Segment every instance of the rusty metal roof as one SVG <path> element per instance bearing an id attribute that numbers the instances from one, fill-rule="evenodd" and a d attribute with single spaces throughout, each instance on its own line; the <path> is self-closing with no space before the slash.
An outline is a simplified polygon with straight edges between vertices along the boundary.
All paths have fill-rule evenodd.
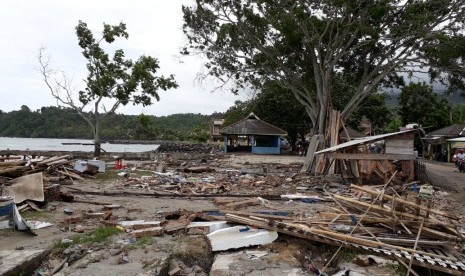
<path id="1" fill-rule="evenodd" d="M 341 149 L 369 143 L 377 141 L 382 140 L 389 137 L 398 135 L 415 131 L 418 131 L 418 129 L 413 129 L 409 130 L 406 130 L 397 132 L 378 135 L 373 136 L 369 136 L 353 140 L 328 148 L 315 152 L 315 154 L 319 154 L 329 152 L 335 152 Z"/>
<path id="2" fill-rule="evenodd" d="M 246 135 L 275 135 L 282 136 L 287 135 L 287 132 L 269 123 L 259 119 L 254 113 L 250 113 L 247 117 L 240 121 L 221 129 L 220 130 L 220 134 Z"/>
<path id="3" fill-rule="evenodd" d="M 441 136 L 450 137 L 465 136 L 465 125 L 463 124 L 454 124 L 449 126 L 433 131 L 426 134 L 428 136 Z"/>

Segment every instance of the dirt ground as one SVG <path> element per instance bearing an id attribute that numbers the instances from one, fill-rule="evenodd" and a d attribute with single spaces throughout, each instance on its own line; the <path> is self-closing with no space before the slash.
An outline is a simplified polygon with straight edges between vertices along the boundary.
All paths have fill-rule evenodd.
<path id="1" fill-rule="evenodd" d="M 129 247 L 123 243 L 131 237 L 128 233 L 123 232 L 111 237 L 109 244 L 103 245 L 89 245 L 87 257 L 91 259 L 80 268 L 67 269 L 65 275 L 125 275 L 137 275 L 149 271 L 149 275 L 155 275 L 150 269 L 158 266 L 168 258 L 176 256 L 187 262 L 209 266 L 213 260 L 205 248 L 208 244 L 202 238 L 183 235 L 165 235 L 153 238 L 150 244 Z M 23 214 L 26 219 L 51 222 L 53 226 L 35 231 L 37 236 L 13 230 L 0 230 L 0 249 L 5 250 L 36 249 L 51 249 L 64 239 L 78 235 L 61 222 L 70 216 L 64 213 L 65 208 L 73 209 L 73 214 L 102 211 L 102 205 L 76 202 L 52 202 L 47 204 L 42 212 L 27 212 Z M 174 198 L 127 195 L 123 196 L 111 196 L 80 194 L 74 194 L 76 200 L 121 205 L 122 208 L 112 210 L 112 216 L 118 220 L 138 220 L 155 221 L 160 220 L 160 212 L 186 210 L 196 212 L 219 210 L 211 198 Z M 267 249 L 278 254 L 277 260 L 289 260 L 295 266 L 303 268 L 306 262 L 313 258 L 313 263 L 319 266 L 323 266 L 331 254 L 324 255 L 316 251 L 335 250 L 320 247 L 316 248 L 311 242 L 295 238 L 285 239 L 281 238 Z M 462 207 L 465 199 L 465 174 L 460 173 L 451 165 L 425 162 L 429 176 L 437 186 L 445 189 L 453 195 L 455 206 Z M 275 164 L 290 165 L 303 163 L 304 158 L 299 156 L 277 156 L 241 155 L 235 154 L 226 156 L 222 163 L 224 167 L 234 170 L 255 172 L 259 175 L 263 173 L 259 168 Z M 276 211 L 302 215 L 327 210 L 328 205 L 323 203 L 306 203 L 298 201 L 277 200 L 269 202 L 266 206 L 254 206 L 240 209 L 245 212 L 260 211 Z M 72 193 L 77 190 L 107 192 L 129 190 L 119 185 L 127 180 L 121 176 L 103 181 L 87 180 L 75 182 L 72 186 L 63 186 L 62 190 Z M 81 224 L 86 233 L 101 225 L 95 220 L 84 220 Z M 284 178 L 296 173 L 292 169 L 276 172 L 276 177 Z M 283 191 L 295 192 L 295 187 L 287 187 Z M 143 188 L 131 189 L 130 192 L 144 192 Z M 126 162 L 126 165 L 142 164 L 147 162 Z M 128 260 L 121 262 L 122 256 L 126 256 Z M 192 248 L 185 247 L 193 244 L 198 247 Z M 309 252 L 305 259 L 302 252 Z M 197 256 L 197 260 L 192 261 L 193 255 Z M 292 248 L 292 254 L 285 248 Z M 336 178 L 330 181 L 338 182 Z M 317 253 L 312 255 L 311 251 Z"/>
<path id="2" fill-rule="evenodd" d="M 424 163 L 426 166 L 428 176 L 431 180 L 435 186 L 442 188 L 442 189 L 451 191 L 455 199 L 459 202 L 465 202 L 465 173 L 461 173 L 455 166 L 454 163 L 449 163 L 433 161 L 425 160 Z"/>

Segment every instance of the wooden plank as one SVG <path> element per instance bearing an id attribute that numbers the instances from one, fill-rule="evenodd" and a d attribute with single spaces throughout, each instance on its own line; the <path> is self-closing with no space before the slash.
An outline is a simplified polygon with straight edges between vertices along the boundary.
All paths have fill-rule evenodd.
<path id="1" fill-rule="evenodd" d="M 347 129 L 343 120 L 342 117 L 339 117 L 340 121 L 340 123 L 342 126 L 345 133 L 347 137 L 347 141 L 351 141 L 352 140 Z"/>
<path id="2" fill-rule="evenodd" d="M 415 160 L 416 156 L 412 154 L 383 154 L 363 153 L 329 153 L 326 155 L 334 159 L 358 160 Z"/>
<path id="3" fill-rule="evenodd" d="M 66 172 L 58 170 L 55 170 L 57 173 L 68 176 L 75 179 L 82 180 L 86 178 L 81 177 L 81 176 L 71 172 Z"/>
<path id="4" fill-rule="evenodd" d="M 413 140 L 407 140 L 393 139 L 390 139 L 386 140 L 386 149 L 387 147 L 402 148 L 413 148 L 414 146 Z"/>
<path id="5" fill-rule="evenodd" d="M 389 172 L 389 168 L 385 168 L 381 162 L 380 161 L 376 161 L 376 166 L 383 175 L 384 175 Z"/>
<path id="6" fill-rule="evenodd" d="M 442 211 L 429 208 L 426 206 L 417 204 L 413 202 L 399 198 L 395 198 L 396 203 L 401 203 L 413 208 L 418 208 L 425 211 L 439 215 L 450 218 L 456 220 L 458 219 L 455 215 Z M 352 184 L 351 183 L 350 188 L 351 188 L 362 191 L 371 195 L 378 196 L 381 194 L 377 191 L 364 187 Z M 381 196 L 382 201 L 383 200 L 394 200 L 394 197 L 383 193 Z"/>
<path id="7" fill-rule="evenodd" d="M 353 175 L 357 178 L 361 177 L 360 176 L 358 162 L 355 160 L 351 160 L 349 161 L 350 163 L 350 168 Z"/>
<path id="8" fill-rule="evenodd" d="M 71 158 L 73 156 L 69 155 L 64 155 L 62 156 L 57 156 L 46 159 L 42 160 L 44 161 L 37 162 L 37 165 L 45 165 L 51 162 L 67 158 Z"/>
<path id="9" fill-rule="evenodd" d="M 423 226 L 424 220 L 422 220 L 422 222 L 418 231 L 417 235 L 413 249 L 416 250 L 417 248 L 418 243 L 421 235 L 421 233 Z M 410 258 L 410 260 L 408 268 L 406 275 L 407 276 L 409 276 L 412 269 L 411 269 L 413 262 L 414 258 L 413 254 Z"/>
<path id="10" fill-rule="evenodd" d="M 26 164 L 26 162 L 24 161 L 15 161 L 11 162 L 0 162 L 0 167 L 5 167 L 22 166 Z"/>
<path id="11" fill-rule="evenodd" d="M 256 217 L 269 219 L 276 220 L 295 220 L 295 218 L 293 217 L 280 216 L 276 215 L 272 215 L 256 213 L 251 213 L 238 211 L 224 210 L 220 210 L 220 213 L 227 213 L 244 216 L 252 216 Z"/>
<path id="12" fill-rule="evenodd" d="M 301 169 L 302 172 L 306 172 L 310 170 L 313 166 L 313 164 L 315 160 L 315 153 L 318 147 L 322 135 L 315 135 L 311 137 L 311 138 L 307 152 L 307 154 L 306 159 L 302 168 Z"/>
<path id="13" fill-rule="evenodd" d="M 414 153 L 414 149 L 412 148 L 401 148 L 395 147 L 397 148 L 391 147 L 387 148 L 386 149 L 385 154 L 402 154 L 413 155 Z"/>
<path id="14" fill-rule="evenodd" d="M 336 111 L 332 109 L 329 112 L 329 125 L 327 126 L 329 130 L 329 147 L 332 147 L 337 145 L 338 136 L 337 123 L 337 111 Z M 328 173 L 333 174 L 334 172 L 334 163 L 332 158 L 328 156 L 327 155 L 328 158 L 327 163 L 324 170 L 324 174 Z"/>
<path id="15" fill-rule="evenodd" d="M 420 217 L 411 214 L 388 209 L 380 206 L 374 205 L 372 205 L 371 208 L 373 212 L 375 211 L 379 213 L 386 214 L 390 215 L 389 214 L 393 213 L 399 216 L 413 219 L 417 219 Z M 345 197 L 338 195 L 335 194 L 332 196 L 343 201 L 348 202 L 355 205 L 360 206 L 366 207 L 370 206 L 370 204 L 354 199 Z M 449 224 L 437 222 L 437 223 L 445 226 L 447 227 L 451 226 Z M 434 222 L 429 219 L 425 221 Z"/>

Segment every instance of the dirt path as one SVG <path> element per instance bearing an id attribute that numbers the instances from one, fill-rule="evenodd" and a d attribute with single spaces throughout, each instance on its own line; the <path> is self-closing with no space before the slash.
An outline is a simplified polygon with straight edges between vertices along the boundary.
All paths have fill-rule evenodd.
<path id="1" fill-rule="evenodd" d="M 456 213 L 457 214 L 461 214 L 465 213 L 465 173 L 459 172 L 453 163 L 447 163 L 425 160 L 421 161 L 425 164 L 428 176 L 431 181 L 433 186 L 440 188 L 440 189 L 449 193 L 447 205 L 443 206 Z"/>
<path id="2" fill-rule="evenodd" d="M 465 173 L 460 173 L 453 163 L 447 163 L 425 160 L 424 163 L 425 164 L 428 176 L 433 183 L 433 185 L 450 192 L 451 196 L 458 202 L 462 203 L 465 202 Z"/>

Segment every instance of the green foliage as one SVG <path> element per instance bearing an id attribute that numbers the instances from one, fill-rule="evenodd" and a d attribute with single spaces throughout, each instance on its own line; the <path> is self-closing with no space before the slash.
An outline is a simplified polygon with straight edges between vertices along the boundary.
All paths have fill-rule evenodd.
<path id="1" fill-rule="evenodd" d="M 432 80 L 438 80 L 447 87 L 446 94 L 451 94 L 457 91 L 461 91 L 461 95 L 465 97 L 465 69 L 464 65 L 465 55 L 465 35 L 458 33 L 452 37 L 441 35 L 435 36 L 431 39 L 431 43 L 424 46 L 425 55 L 429 62 L 432 65 L 429 71 Z"/>
<path id="2" fill-rule="evenodd" d="M 261 93 L 258 94 L 256 98 L 251 101 L 249 107 L 259 118 L 276 126 L 283 129 L 288 133 L 288 137 L 291 145 L 294 145 L 298 138 L 298 135 L 304 136 L 305 134 L 310 132 L 312 125 L 311 121 L 305 110 L 304 106 L 299 103 L 294 96 L 291 90 L 282 87 L 276 82 L 267 82 L 262 89 Z"/>
<path id="3" fill-rule="evenodd" d="M 196 142 L 207 142 L 210 137 L 209 127 L 208 124 L 201 124 L 203 125 L 199 125 L 195 126 L 190 136 L 189 135 L 189 140 Z"/>
<path id="4" fill-rule="evenodd" d="M 209 120 L 209 116 L 198 114 L 177 114 L 161 117 L 157 117 L 143 114 L 138 116 L 133 115 L 113 114 L 103 118 L 101 123 L 103 127 L 101 137 L 104 140 L 177 140 L 186 140 L 194 132 L 194 128 L 200 126 L 202 130 L 208 129 Z M 5 137 L 48 138 L 71 138 L 92 139 L 93 135 L 88 131 L 88 127 L 78 114 L 75 113 L 73 109 L 60 107 L 44 107 L 34 112 L 22 110 L 0 113 L 0 136 Z"/>
<path id="5" fill-rule="evenodd" d="M 433 91 L 432 87 L 424 83 L 411 83 L 402 89 L 399 98 L 399 114 L 403 124 L 417 123 L 425 127 L 430 127 L 433 129 L 441 128 L 449 124 L 449 111 L 450 107 L 447 101 L 443 99 L 439 99 L 437 95 Z"/>
<path id="6" fill-rule="evenodd" d="M 462 124 L 464 124 L 465 122 L 465 104 L 458 104 L 452 107 L 452 113 L 453 123 Z"/>
<path id="7" fill-rule="evenodd" d="M 115 101 L 116 108 L 119 104 L 124 105 L 131 103 L 135 105 L 140 104 L 144 106 L 152 104 L 152 97 L 159 101 L 159 96 L 157 92 L 160 89 L 165 90 L 178 87 L 172 76 L 166 78 L 162 76 L 159 77 L 155 75 L 159 69 L 158 60 L 152 57 L 143 55 L 135 62 L 130 59 L 126 59 L 124 51 L 120 49 L 115 50 L 112 57 L 103 49 L 101 43 L 104 41 L 109 44 L 113 43 L 117 37 L 123 37 L 127 39 L 126 25 L 122 23 L 112 26 L 105 23 L 102 34 L 103 39 L 96 39 L 85 22 L 79 21 L 76 31 L 80 47 L 83 49 L 82 54 L 87 60 L 88 76 L 86 80 L 87 86 L 85 90 L 79 92 L 79 99 L 84 105 L 93 102 L 97 102 L 105 98 Z M 99 111 L 95 110 L 96 115 Z"/>
<path id="8" fill-rule="evenodd" d="M 403 125 L 402 120 L 400 117 L 396 116 L 388 123 L 385 129 L 385 131 L 389 133 L 390 132 L 398 132 Z"/>
<path id="9" fill-rule="evenodd" d="M 184 20 L 183 30 L 187 38 L 187 45 L 181 52 L 186 55 L 203 54 L 209 59 L 206 65 L 208 74 L 224 82 L 233 81 L 235 85 L 233 89 L 234 93 L 250 87 L 261 89 L 268 81 L 274 81 L 292 91 L 293 95 L 304 108 L 318 133 L 325 134 L 327 109 L 332 107 L 334 95 L 343 96 L 345 90 L 337 91 L 338 83 L 348 87 L 348 96 L 339 107 L 345 120 L 350 114 L 358 110 L 368 96 L 376 92 L 382 87 L 396 87 L 403 84 L 402 78 L 398 76 L 398 72 L 412 72 L 428 64 L 426 50 L 439 44 L 441 36 L 452 40 L 464 26 L 465 3 L 461 0 L 440 1 L 436 0 L 412 1 L 386 0 L 353 0 L 291 1 L 287 0 L 265 1 L 260 0 L 240 1 L 223 1 L 197 0 L 193 6 L 183 6 Z"/>
<path id="10" fill-rule="evenodd" d="M 225 112 L 224 116 L 224 120 L 223 127 L 225 127 L 237 122 L 243 119 L 253 111 L 250 107 L 250 101 L 235 101 L 235 105 L 231 107 Z"/>

